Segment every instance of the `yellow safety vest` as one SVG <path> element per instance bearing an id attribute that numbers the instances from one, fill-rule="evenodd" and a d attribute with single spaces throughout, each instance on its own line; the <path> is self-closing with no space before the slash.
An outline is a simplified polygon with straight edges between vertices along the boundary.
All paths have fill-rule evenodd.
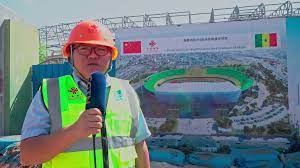
<path id="1" fill-rule="evenodd" d="M 107 133 L 109 165 L 110 168 L 131 168 L 135 167 L 135 160 L 137 156 L 135 148 L 135 136 L 137 129 L 138 121 L 138 117 L 140 110 L 138 98 L 133 88 L 129 85 L 128 81 L 115 78 L 111 78 L 111 87 L 108 95 L 106 115 L 105 121 Z M 45 106 L 48 108 L 51 122 L 51 133 L 63 128 L 71 125 L 76 122 L 80 115 L 85 109 L 87 98 L 79 88 L 71 76 L 67 75 L 62 77 L 44 80 L 43 79 L 42 91 L 42 95 Z M 88 136 L 87 138 L 79 140 L 68 149 L 51 160 L 43 164 L 43 168 L 94 168 L 94 160 L 92 138 Z M 96 144 L 97 168 L 103 168 L 101 137 L 101 134 L 97 134 L 96 139 Z"/>

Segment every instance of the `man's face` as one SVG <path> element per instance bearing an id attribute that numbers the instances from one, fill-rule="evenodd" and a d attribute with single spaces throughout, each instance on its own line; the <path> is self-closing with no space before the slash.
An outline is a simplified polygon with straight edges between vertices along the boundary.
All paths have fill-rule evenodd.
<path id="1" fill-rule="evenodd" d="M 99 46 L 83 44 L 79 44 L 72 46 L 74 47 L 73 52 L 74 65 L 77 70 L 82 74 L 84 78 L 88 79 L 89 78 L 91 73 L 98 71 L 105 73 L 107 70 L 109 68 L 112 54 L 112 52 L 110 48 L 105 46 Z"/>

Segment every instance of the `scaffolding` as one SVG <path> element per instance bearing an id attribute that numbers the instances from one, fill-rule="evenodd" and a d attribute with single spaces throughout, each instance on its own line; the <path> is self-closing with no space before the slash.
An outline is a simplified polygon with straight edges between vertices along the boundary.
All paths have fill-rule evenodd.
<path id="1" fill-rule="evenodd" d="M 222 22 L 239 21 L 252 20 L 284 17 L 291 16 L 300 16 L 300 2 L 293 2 L 287 1 L 283 3 L 273 4 L 263 4 L 251 6 L 236 6 L 232 8 L 222 8 L 216 9 L 212 8 L 211 12 L 197 13 L 191 13 L 190 11 L 176 12 L 171 12 L 155 14 L 148 14 L 132 16 L 115 17 L 111 18 L 105 18 L 95 19 L 95 21 L 107 26 L 111 31 L 115 31 L 119 29 L 150 27 L 170 25 L 195 24 L 196 23 L 209 23 Z M 44 26 L 39 29 L 40 37 L 40 44 L 46 46 L 46 54 L 48 58 L 52 57 L 57 57 L 61 56 L 61 48 L 67 39 L 71 30 L 79 21 L 77 22 L 67 23 L 63 23 L 55 25 L 48 26 Z"/>

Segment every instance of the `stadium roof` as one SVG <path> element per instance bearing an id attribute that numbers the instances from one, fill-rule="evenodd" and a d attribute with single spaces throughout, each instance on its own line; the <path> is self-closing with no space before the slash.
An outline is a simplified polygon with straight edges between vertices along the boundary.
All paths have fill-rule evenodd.
<path id="1" fill-rule="evenodd" d="M 155 92 L 158 87 L 159 86 L 163 86 L 163 83 L 167 82 L 174 79 L 193 77 L 206 77 L 224 79 L 224 80 L 232 83 L 242 91 L 244 91 L 248 89 L 253 85 L 254 81 L 246 75 L 241 72 L 230 67 L 222 67 L 218 68 L 196 69 L 187 70 L 183 69 L 169 70 L 157 73 L 150 76 L 146 79 L 144 83 L 144 87 L 149 91 L 151 92 Z"/>

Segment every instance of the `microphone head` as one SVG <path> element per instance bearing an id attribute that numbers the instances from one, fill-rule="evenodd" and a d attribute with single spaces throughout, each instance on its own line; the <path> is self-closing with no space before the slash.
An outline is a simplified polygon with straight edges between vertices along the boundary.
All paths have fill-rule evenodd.
<path id="1" fill-rule="evenodd" d="M 87 109 L 92 108 L 97 108 L 101 111 L 103 116 L 105 115 L 106 109 L 106 78 L 104 74 L 100 72 L 96 72 L 92 73 L 90 78 L 89 81 L 88 91 L 88 95 L 89 101 L 88 99 Z"/>
<path id="2" fill-rule="evenodd" d="M 96 83 L 101 85 L 97 86 L 100 87 L 101 87 L 105 88 L 106 86 L 106 76 L 102 73 L 97 71 L 97 72 L 92 73 L 90 79 L 92 82 L 96 84 Z"/>

